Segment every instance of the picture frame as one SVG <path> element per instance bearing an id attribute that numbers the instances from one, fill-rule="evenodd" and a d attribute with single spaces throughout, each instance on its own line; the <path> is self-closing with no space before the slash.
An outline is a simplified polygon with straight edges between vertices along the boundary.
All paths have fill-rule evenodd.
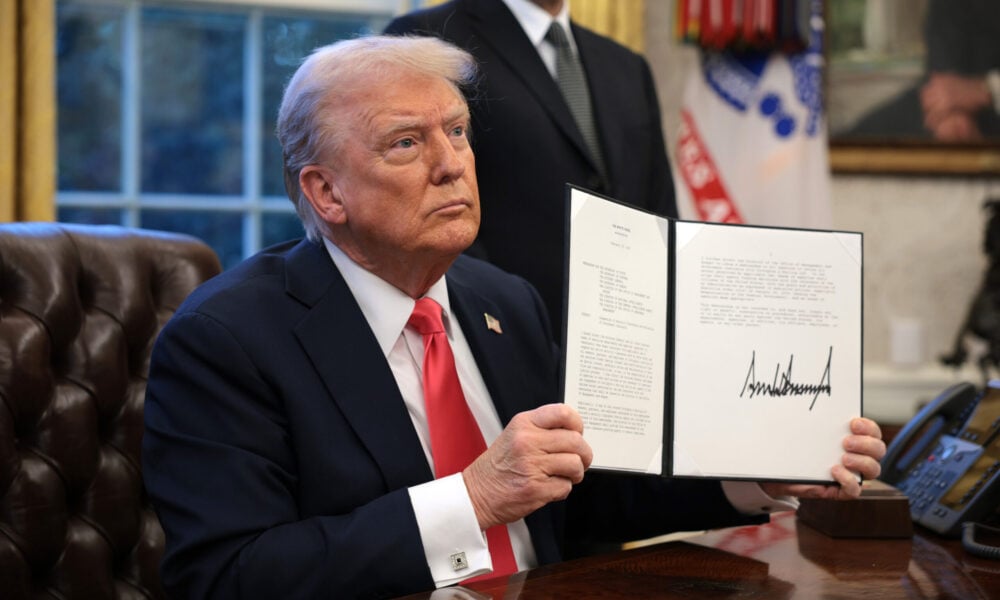
<path id="1" fill-rule="evenodd" d="M 974 135 L 957 135 L 941 125 L 935 130 L 928 127 L 929 118 L 920 99 L 936 74 L 953 73 L 985 78 L 987 70 L 1000 69 L 1000 3 L 993 0 L 963 0 L 960 7 L 948 0 L 830 0 L 827 4 L 827 103 L 831 169 L 836 173 L 975 175 L 1000 175 L 1000 115 L 990 106 L 964 118 Z M 968 54 L 978 57 L 971 63 L 961 57 Z M 973 53 L 959 47 L 965 44 L 976 48 Z M 955 122 L 964 121 L 960 114 Z"/>

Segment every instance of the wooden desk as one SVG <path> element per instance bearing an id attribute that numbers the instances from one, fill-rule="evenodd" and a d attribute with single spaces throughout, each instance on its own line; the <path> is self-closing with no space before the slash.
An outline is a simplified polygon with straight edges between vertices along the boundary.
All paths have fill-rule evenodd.
<path id="1" fill-rule="evenodd" d="M 894 598 L 938 598 L 975 599 L 1000 598 L 1000 563 L 968 555 L 957 540 L 947 540 L 925 530 L 918 530 L 912 539 L 876 540 L 831 538 L 797 521 L 793 513 L 783 513 L 766 525 L 718 530 L 679 541 L 541 567 L 507 577 L 473 583 L 466 588 L 473 594 L 464 595 L 451 588 L 439 591 L 433 598 L 459 599 L 618 598 L 859 598 L 870 600 Z M 431 593 L 407 597 L 431 599 Z"/>

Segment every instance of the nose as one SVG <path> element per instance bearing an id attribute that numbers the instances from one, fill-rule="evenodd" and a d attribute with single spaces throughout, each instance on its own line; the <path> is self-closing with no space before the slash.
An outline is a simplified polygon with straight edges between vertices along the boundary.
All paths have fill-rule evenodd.
<path id="1" fill-rule="evenodd" d="M 431 181 L 436 185 L 442 185 L 458 179 L 463 175 L 466 168 L 466 163 L 463 159 L 462 152 L 472 152 L 467 146 L 462 148 L 456 147 L 454 138 L 444 132 L 440 132 L 433 137 L 431 144 L 430 160 L 431 164 Z"/>

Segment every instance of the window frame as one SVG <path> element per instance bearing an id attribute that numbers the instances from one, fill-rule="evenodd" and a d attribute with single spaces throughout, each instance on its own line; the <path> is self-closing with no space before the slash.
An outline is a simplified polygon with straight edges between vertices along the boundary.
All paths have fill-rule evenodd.
<path id="1" fill-rule="evenodd" d="M 241 255 L 244 259 L 262 248 L 263 215 L 276 213 L 294 214 L 294 207 L 285 195 L 267 195 L 263 193 L 263 136 L 259 125 L 263 119 L 264 18 L 275 14 L 286 15 L 320 16 L 332 13 L 392 16 L 417 4 L 420 0 L 65 0 L 66 4 L 107 7 L 122 10 L 121 155 L 120 189 L 113 191 L 90 191 L 56 190 L 56 209 L 107 209 L 120 211 L 122 226 L 141 227 L 141 212 L 151 210 L 186 210 L 219 213 L 238 213 L 242 215 Z M 142 132 L 141 12 L 146 8 L 161 8 L 245 15 L 247 20 L 243 41 L 243 59 L 244 75 L 242 86 L 244 105 L 241 127 L 242 143 L 242 193 L 237 195 L 152 193 L 141 190 Z"/>

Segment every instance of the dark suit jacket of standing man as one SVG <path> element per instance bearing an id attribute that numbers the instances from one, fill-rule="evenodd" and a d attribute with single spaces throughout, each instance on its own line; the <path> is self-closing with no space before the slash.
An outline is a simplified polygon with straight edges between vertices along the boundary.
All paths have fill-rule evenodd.
<path id="1" fill-rule="evenodd" d="M 390 368 L 351 291 L 322 244 L 304 241 L 271 248 L 213 279 L 190 295 L 161 333 L 154 351 L 146 400 L 143 457 L 145 482 L 169 539 L 162 573 L 169 592 L 175 598 L 329 598 L 397 596 L 434 588 L 407 488 L 434 479 Z M 539 296 L 524 280 L 462 255 L 446 274 L 449 298 L 504 427 L 516 413 L 558 400 L 554 345 Z M 729 504 L 718 482 L 588 474 L 565 501 L 544 507 L 525 518 L 539 563 L 561 560 L 563 541 L 584 532 L 600 539 L 635 539 L 660 533 L 765 521 L 767 517 L 739 515 Z M 489 330 L 482 318 L 485 312 L 500 320 L 503 334 Z"/>
<path id="2" fill-rule="evenodd" d="M 563 317 L 565 221 L 565 183 L 572 183 L 664 216 L 677 217 L 674 190 L 662 132 L 660 113 L 651 71 L 645 59 L 613 41 L 574 24 L 572 31 L 590 87 L 594 115 L 608 173 L 603 179 L 586 150 L 586 146 L 558 86 L 517 20 L 501 0 L 454 0 L 438 6 L 399 17 L 387 26 L 385 33 L 436 35 L 465 49 L 477 58 L 483 81 L 470 101 L 472 112 L 472 135 L 483 215 L 478 239 L 472 250 L 507 271 L 523 276 L 538 289 L 551 316 L 556 336 L 561 336 Z"/>

